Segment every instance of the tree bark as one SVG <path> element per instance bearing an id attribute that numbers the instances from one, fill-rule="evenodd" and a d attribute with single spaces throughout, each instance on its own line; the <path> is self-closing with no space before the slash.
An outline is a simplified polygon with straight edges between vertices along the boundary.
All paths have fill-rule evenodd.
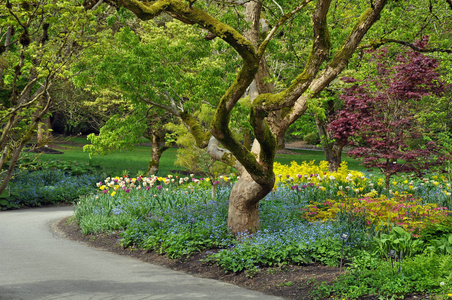
<path id="1" fill-rule="evenodd" d="M 240 178 L 233 186 L 229 199 L 228 222 L 228 227 L 234 235 L 247 234 L 254 233 L 260 229 L 259 208 L 259 201 L 265 197 L 273 188 L 273 184 L 263 185 L 259 184 L 254 181 L 248 172 L 246 172 L 241 174 Z"/>
<path id="2" fill-rule="evenodd" d="M 160 159 L 164 151 L 168 149 L 169 147 L 165 145 L 166 146 L 161 146 L 162 142 L 164 142 L 164 139 L 161 133 L 155 130 L 152 130 L 152 142 L 151 155 L 151 159 L 149 162 L 148 169 L 146 174 L 148 175 L 153 174 L 157 174 L 157 173 L 159 169 L 159 165 Z"/>
<path id="3" fill-rule="evenodd" d="M 325 122 L 317 117 L 315 117 L 319 137 L 321 141 L 324 153 L 325 153 L 326 160 L 329 164 L 329 170 L 334 172 L 338 170 L 341 164 L 342 157 L 342 152 L 343 146 L 338 144 L 337 142 L 332 139 L 327 129 L 327 126 Z"/>

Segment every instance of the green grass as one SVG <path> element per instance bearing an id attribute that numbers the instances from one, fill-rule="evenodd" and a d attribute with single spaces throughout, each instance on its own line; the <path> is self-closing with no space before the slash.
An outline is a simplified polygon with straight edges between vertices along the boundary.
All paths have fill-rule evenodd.
<path id="1" fill-rule="evenodd" d="M 95 165 L 100 165 L 104 171 L 109 176 L 118 176 L 123 175 L 124 171 L 127 171 L 129 175 L 134 176 L 140 171 L 145 172 L 151 155 L 151 150 L 150 146 L 137 146 L 131 151 L 118 152 L 107 155 L 100 155 L 94 156 L 90 159 L 88 153 L 83 152 L 82 146 L 87 143 L 87 138 L 79 137 L 69 139 L 70 144 L 62 144 L 63 149 L 57 149 L 65 153 L 61 155 L 51 154 L 43 154 L 38 158 L 43 161 L 59 160 L 85 162 L 89 162 Z M 325 156 L 323 151 L 300 150 L 293 150 L 296 154 L 276 154 L 276 161 L 283 164 L 290 164 L 293 160 L 300 164 L 304 161 L 316 161 L 316 165 L 320 160 L 325 160 Z M 172 148 L 165 151 L 162 156 L 160 163 L 160 167 L 158 175 L 162 176 L 180 171 L 189 171 L 173 165 L 176 155 L 177 148 Z M 344 154 L 343 159 L 348 162 L 349 169 L 364 171 L 365 169 L 355 160 Z"/>

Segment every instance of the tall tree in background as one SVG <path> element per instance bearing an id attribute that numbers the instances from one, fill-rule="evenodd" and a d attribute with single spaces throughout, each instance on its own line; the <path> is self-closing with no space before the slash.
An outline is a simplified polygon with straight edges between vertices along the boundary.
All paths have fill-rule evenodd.
<path id="1" fill-rule="evenodd" d="M 393 14 L 385 15 L 385 22 L 393 21 L 394 16 L 393 11 L 403 4 L 386 0 L 376 0 L 371 2 L 359 1 L 354 6 L 353 12 L 341 26 L 334 27 L 329 25 L 328 14 L 338 13 L 331 0 L 303 1 L 247 1 L 243 2 L 166 0 L 146 2 L 131 0 L 104 1 L 117 7 L 124 7 L 135 13 L 141 20 L 150 20 L 164 13 L 187 24 L 194 25 L 208 31 L 210 35 L 222 39 L 240 55 L 241 62 L 233 82 L 219 100 L 214 118 L 210 126 L 210 132 L 204 132 L 197 122 L 192 119 L 186 123 L 194 134 L 198 145 L 208 147 L 212 156 L 228 161 L 235 161 L 237 170 L 241 173 L 240 179 L 234 186 L 231 192 L 229 203 L 228 225 L 234 233 L 247 231 L 254 232 L 259 228 L 258 204 L 272 190 L 275 181 L 273 167 L 276 145 L 276 138 L 306 110 L 309 101 L 319 95 L 321 91 L 345 69 L 352 56 L 370 29 L 381 17 L 385 7 Z M 293 31 L 298 33 L 299 39 L 309 44 L 310 49 L 302 63 L 294 72 L 289 84 L 273 93 L 261 92 L 253 101 L 249 120 L 256 140 L 250 152 L 235 136 L 230 129 L 230 120 L 232 112 L 239 100 L 253 84 L 259 85 L 266 82 L 265 69 L 262 65 L 277 33 L 290 21 L 300 27 Z M 266 12 L 273 11 L 273 18 L 267 18 L 270 30 L 261 36 L 261 15 L 265 4 Z M 253 30 L 258 33 L 248 34 L 248 30 Z M 309 40 L 304 39 L 309 32 Z M 424 5 L 420 1 L 416 5 Z"/>

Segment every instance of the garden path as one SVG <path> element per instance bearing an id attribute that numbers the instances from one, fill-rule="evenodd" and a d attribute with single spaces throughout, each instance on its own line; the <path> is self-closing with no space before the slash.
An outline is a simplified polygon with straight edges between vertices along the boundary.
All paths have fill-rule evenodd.
<path id="1" fill-rule="evenodd" d="M 0 212 L 0 300 L 27 299 L 148 299 L 219 299 L 258 299 L 263 300 L 282 299 L 210 279 L 201 278 L 139 261 L 135 259 L 98 250 L 76 242 L 64 239 L 53 230 L 57 221 L 72 214 L 72 207 L 54 207 Z"/>

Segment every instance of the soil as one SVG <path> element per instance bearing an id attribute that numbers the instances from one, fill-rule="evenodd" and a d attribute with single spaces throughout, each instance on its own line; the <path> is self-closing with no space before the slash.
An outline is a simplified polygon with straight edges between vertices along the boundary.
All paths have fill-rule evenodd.
<path id="1" fill-rule="evenodd" d="M 120 237 L 116 231 L 109 234 L 83 235 L 80 231 L 76 223 L 69 218 L 59 221 L 56 225 L 56 229 L 66 238 L 84 243 L 89 246 L 118 254 L 135 258 L 143 261 L 201 277 L 214 279 L 226 282 L 250 289 L 277 296 L 287 299 L 312 299 L 310 295 L 314 287 L 322 282 L 330 283 L 342 272 L 337 268 L 313 264 L 301 266 L 293 265 L 285 265 L 280 267 L 264 268 L 252 277 L 247 277 L 244 272 L 238 273 L 227 273 L 216 265 L 208 264 L 199 261 L 205 256 L 205 252 L 201 253 L 182 259 L 170 259 L 153 251 L 151 252 L 131 247 L 123 248 L 119 243 Z"/>

